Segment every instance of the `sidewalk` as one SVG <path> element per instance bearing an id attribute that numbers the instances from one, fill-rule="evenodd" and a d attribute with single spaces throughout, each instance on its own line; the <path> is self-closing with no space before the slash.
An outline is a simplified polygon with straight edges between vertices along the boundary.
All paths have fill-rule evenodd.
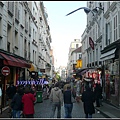
<path id="1" fill-rule="evenodd" d="M 102 104 L 104 105 L 100 107 L 95 107 L 95 109 L 105 116 L 107 118 L 120 118 L 120 109 L 117 108 L 111 105 L 104 102 Z"/>

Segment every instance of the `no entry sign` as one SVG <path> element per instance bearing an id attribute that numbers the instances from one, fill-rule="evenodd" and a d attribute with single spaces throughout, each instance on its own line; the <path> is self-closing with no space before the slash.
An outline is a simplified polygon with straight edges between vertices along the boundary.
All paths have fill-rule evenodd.
<path id="1" fill-rule="evenodd" d="M 10 71 L 9 67 L 5 66 L 4 66 L 1 71 L 4 76 L 6 76 L 10 74 Z"/>

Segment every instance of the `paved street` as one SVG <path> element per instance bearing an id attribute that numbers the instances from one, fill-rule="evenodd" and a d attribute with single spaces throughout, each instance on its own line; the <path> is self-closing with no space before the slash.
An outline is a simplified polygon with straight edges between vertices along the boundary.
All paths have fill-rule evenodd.
<path id="1" fill-rule="evenodd" d="M 48 100 L 44 100 L 43 103 L 36 103 L 35 106 L 35 113 L 34 117 L 37 118 L 51 118 L 49 117 L 51 112 L 50 113 L 51 109 L 51 105 L 49 99 Z M 73 115 L 72 113 L 73 118 L 84 118 L 84 113 L 83 108 L 82 104 L 83 106 L 82 102 L 80 103 L 74 103 L 73 111 Z M 105 118 L 102 114 L 98 113 L 97 114 L 97 110 L 95 114 L 93 114 L 93 118 Z M 64 107 L 62 107 L 62 118 L 64 118 Z M 56 118 L 56 115 L 55 116 Z"/>

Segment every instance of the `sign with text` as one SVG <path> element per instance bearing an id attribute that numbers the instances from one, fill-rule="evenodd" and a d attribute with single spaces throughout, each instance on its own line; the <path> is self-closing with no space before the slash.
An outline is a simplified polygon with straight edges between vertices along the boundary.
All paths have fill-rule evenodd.
<path id="1" fill-rule="evenodd" d="M 17 81 L 17 85 L 22 85 L 33 84 L 37 85 L 40 84 L 46 84 L 45 81 L 46 83 L 46 79 L 42 78 L 43 79 L 31 80 L 19 80 Z"/>
<path id="2" fill-rule="evenodd" d="M 94 51 L 94 43 L 91 37 L 89 37 L 89 44 Z"/>

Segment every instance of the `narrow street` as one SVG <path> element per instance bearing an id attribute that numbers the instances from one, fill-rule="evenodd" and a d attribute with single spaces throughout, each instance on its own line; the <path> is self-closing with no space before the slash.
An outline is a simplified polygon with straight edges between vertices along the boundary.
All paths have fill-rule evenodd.
<path id="1" fill-rule="evenodd" d="M 34 117 L 37 118 L 50 118 L 51 104 L 49 100 L 48 98 L 48 100 L 44 100 L 43 103 L 36 103 L 35 106 L 35 113 Z M 74 103 L 72 117 L 75 118 L 84 118 L 85 115 L 84 114 L 83 108 L 82 104 L 83 106 L 82 102 L 78 103 Z M 105 118 L 102 114 L 98 113 L 97 112 L 96 110 L 94 115 L 93 113 L 93 118 Z M 62 105 L 62 114 L 61 118 L 64 118 L 64 108 Z M 56 115 L 55 113 L 55 117 L 56 119 Z"/>

